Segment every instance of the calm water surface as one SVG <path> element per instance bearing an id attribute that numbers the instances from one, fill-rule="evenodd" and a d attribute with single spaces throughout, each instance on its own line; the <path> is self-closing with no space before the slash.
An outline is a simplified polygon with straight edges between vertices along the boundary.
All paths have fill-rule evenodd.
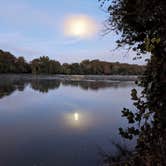
<path id="1" fill-rule="evenodd" d="M 10 76 L 0 78 L 0 166 L 95 166 L 100 164 L 101 157 L 99 153 L 102 149 L 113 154 L 117 153 L 116 147 L 112 143 L 124 144 L 128 147 L 130 147 L 132 143 L 126 142 L 118 135 L 118 128 L 126 126 L 127 124 L 126 120 L 121 117 L 121 111 L 123 107 L 127 107 L 133 109 L 132 102 L 130 99 L 130 90 L 135 87 L 134 83 L 124 82 L 111 83 L 105 82 L 89 82 L 67 81 L 63 81 L 47 79 L 33 79 L 13 78 Z"/>

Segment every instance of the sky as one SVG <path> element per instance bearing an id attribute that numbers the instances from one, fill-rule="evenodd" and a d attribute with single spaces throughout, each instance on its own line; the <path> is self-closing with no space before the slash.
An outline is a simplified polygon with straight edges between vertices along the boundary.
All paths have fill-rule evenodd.
<path id="1" fill-rule="evenodd" d="M 16 56 L 24 56 L 27 61 L 31 61 L 34 57 L 35 58 L 42 56 L 48 56 L 52 59 L 58 60 L 62 63 L 67 62 L 67 63 L 78 62 L 85 59 L 96 59 L 114 62 L 119 61 L 119 62 L 130 63 L 145 64 L 144 59 L 135 61 L 134 62 L 133 58 L 137 53 L 130 51 L 129 53 L 126 49 L 121 49 L 115 50 L 116 46 L 116 41 L 119 37 L 113 32 L 105 36 L 103 34 L 104 26 L 104 22 L 109 15 L 101 9 L 98 0 L 44 0 L 0 0 L 0 18 L 1 22 L 0 31 L 0 49 L 10 52 Z M 71 16 L 77 17 L 76 20 L 80 20 L 82 16 L 88 18 L 92 22 L 88 22 L 87 21 L 86 33 L 90 33 L 90 30 L 95 32 L 90 35 L 74 35 L 72 31 L 69 34 L 70 25 L 65 22 L 69 21 L 71 24 Z M 93 26 L 97 28 L 96 30 L 90 28 L 90 23 L 93 22 Z M 83 33 L 82 31 L 77 33 Z"/>

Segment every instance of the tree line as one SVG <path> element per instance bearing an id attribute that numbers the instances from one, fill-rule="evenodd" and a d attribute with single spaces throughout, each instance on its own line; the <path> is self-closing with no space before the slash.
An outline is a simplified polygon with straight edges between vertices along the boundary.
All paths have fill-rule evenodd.
<path id="1" fill-rule="evenodd" d="M 48 56 L 44 56 L 34 59 L 30 62 L 26 62 L 25 58 L 21 56 L 22 57 L 18 57 L 18 58 L 11 54 L 11 53 L 0 50 L 0 73 L 23 73 L 44 74 L 69 74 L 67 75 L 84 74 L 107 75 L 117 74 L 124 75 L 142 75 L 145 69 L 145 66 L 130 64 L 115 62 L 116 63 L 102 61 L 98 60 L 83 60 L 82 62 L 78 63 L 71 63 L 73 64 L 65 63 L 61 64 L 61 63 L 55 60 L 49 59 L 49 57 Z"/>

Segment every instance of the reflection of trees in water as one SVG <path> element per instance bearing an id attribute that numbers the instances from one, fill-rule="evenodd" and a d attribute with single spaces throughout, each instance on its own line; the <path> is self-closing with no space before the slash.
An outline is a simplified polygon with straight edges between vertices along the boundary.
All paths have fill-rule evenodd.
<path id="1" fill-rule="evenodd" d="M 49 90 L 53 90 L 59 88 L 60 84 L 60 81 L 58 80 L 43 80 L 38 79 L 30 81 L 31 87 L 33 90 L 36 90 L 43 93 L 48 93 Z"/>
<path id="2" fill-rule="evenodd" d="M 61 82 L 63 84 L 61 85 L 68 86 L 79 87 L 84 90 L 89 90 L 87 89 L 93 90 L 97 90 L 102 89 L 109 88 L 113 87 L 112 88 L 129 87 L 128 86 L 133 84 L 133 82 L 114 82 L 98 81 L 73 81 L 65 80 Z"/>
<path id="3" fill-rule="evenodd" d="M 15 87 L 9 84 L 8 86 L 8 84 L 5 86 L 1 86 L 0 84 L 0 99 L 6 96 L 9 96 L 10 95 L 16 90 Z"/>
<path id="4" fill-rule="evenodd" d="M 96 90 L 108 88 L 113 88 L 128 87 L 131 83 L 131 85 L 134 83 L 124 82 L 115 82 L 89 81 L 77 81 L 67 80 L 63 80 L 36 78 L 28 77 L 30 78 L 6 76 L 1 76 L 0 80 L 0 98 L 11 95 L 14 91 L 18 90 L 19 91 L 24 91 L 25 87 L 29 84 L 30 84 L 30 86 L 33 90 L 38 91 L 44 93 L 48 93 L 49 90 L 53 90 L 59 88 L 61 84 L 64 86 L 80 87 L 83 90 Z"/>
<path id="5" fill-rule="evenodd" d="M 14 81 L 10 79 L 2 79 L 0 83 L 0 98 L 4 98 L 3 97 L 11 95 L 14 91 L 18 90 L 19 91 L 24 91 L 25 85 L 26 85 L 24 81 L 20 80 Z"/>

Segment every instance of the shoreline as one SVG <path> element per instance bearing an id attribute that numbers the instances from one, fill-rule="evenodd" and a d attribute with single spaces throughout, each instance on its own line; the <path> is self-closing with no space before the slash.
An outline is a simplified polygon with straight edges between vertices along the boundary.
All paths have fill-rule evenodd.
<path id="1" fill-rule="evenodd" d="M 138 75 L 60 75 L 55 75 L 41 74 L 37 75 L 29 74 L 0 74 L 0 79 L 3 78 L 7 77 L 11 79 L 13 78 L 16 79 L 42 79 L 55 80 L 55 79 L 59 80 L 63 80 L 78 81 L 97 81 L 112 82 L 129 81 L 134 81 L 138 80 L 140 76 Z"/>

